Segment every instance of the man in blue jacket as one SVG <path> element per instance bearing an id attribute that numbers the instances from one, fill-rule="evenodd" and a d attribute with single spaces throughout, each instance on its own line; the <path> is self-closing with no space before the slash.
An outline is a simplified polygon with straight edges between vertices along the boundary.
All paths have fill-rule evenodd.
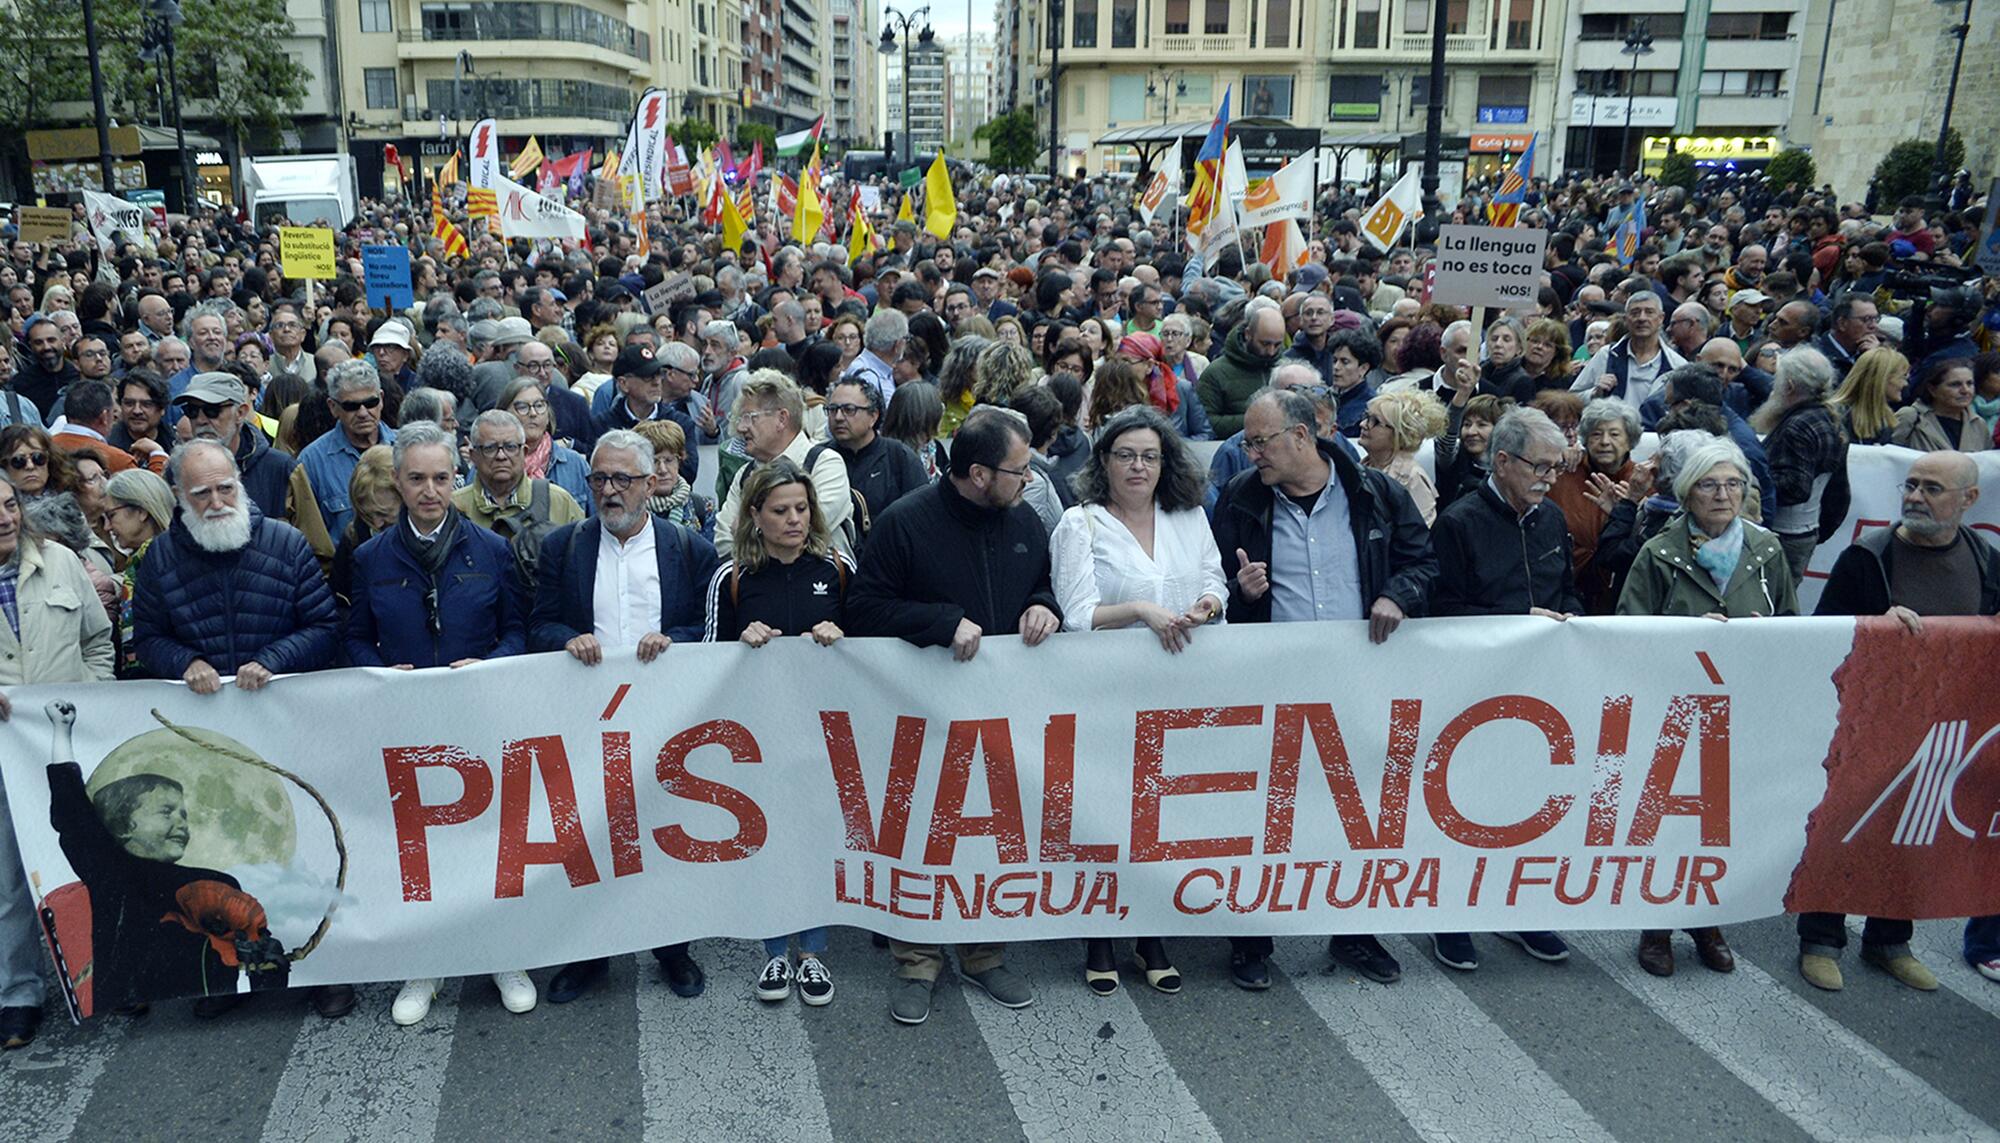
<path id="1" fill-rule="evenodd" d="M 705 588 L 719 564 L 713 546 L 701 536 L 651 514 L 645 507 L 654 489 L 654 451 L 650 441 L 627 429 L 612 429 L 600 435 L 592 452 L 588 482 L 597 513 L 592 519 L 562 527 L 545 538 L 536 569 L 537 583 L 528 638 L 531 651 L 563 650 L 586 667 L 602 664 L 608 650 L 633 649 L 642 665 L 652 663 L 676 641 L 700 642 L 705 628 Z M 706 979 L 683 942 L 653 949 L 671 989 L 684 999 L 701 995 Z M 549 983 L 547 998 L 557 1004 L 573 1001 L 607 973 L 607 958 L 569 963 Z"/>
<path id="2" fill-rule="evenodd" d="M 336 616 L 332 597 L 304 535 L 285 523 L 264 517 L 245 492 L 232 450 L 218 442 L 196 438 L 174 450 L 166 477 L 178 492 L 179 508 L 168 531 L 148 547 L 140 569 L 134 604 L 134 644 L 139 660 L 154 678 L 183 680 L 196 695 L 216 694 L 227 675 L 244 691 L 259 691 L 277 675 L 322 669 L 332 664 L 336 645 Z M 314 990 L 312 1004 L 323 1017 L 338 1018 L 354 1008 L 351 985 L 327 985 Z M 242 1003 L 243 995 L 231 993 L 203 997 L 196 1005 L 197 1016 L 217 1016 Z"/>

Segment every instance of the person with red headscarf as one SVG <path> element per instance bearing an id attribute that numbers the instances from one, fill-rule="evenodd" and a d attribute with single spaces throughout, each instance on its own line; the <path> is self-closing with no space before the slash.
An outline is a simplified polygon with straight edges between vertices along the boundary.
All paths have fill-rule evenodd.
<path id="1" fill-rule="evenodd" d="M 1190 440 L 1213 440 L 1213 431 L 1192 383 L 1177 376 L 1168 360 L 1162 343 L 1154 334 L 1134 333 L 1120 338 L 1115 353 L 1147 369 L 1147 390 L 1150 403 L 1166 416 L 1183 438 Z"/>

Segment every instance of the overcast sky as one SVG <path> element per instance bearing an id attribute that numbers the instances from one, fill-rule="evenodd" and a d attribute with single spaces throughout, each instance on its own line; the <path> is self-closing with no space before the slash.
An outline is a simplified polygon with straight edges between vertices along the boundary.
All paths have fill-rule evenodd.
<path id="1" fill-rule="evenodd" d="M 960 36 L 967 26 L 967 6 L 964 0 L 943 0 L 931 5 L 930 23 L 936 33 L 942 36 Z M 972 27 L 976 32 L 992 33 L 994 25 L 993 0 L 971 0 Z M 924 6 L 920 3 L 894 3 L 898 11 L 911 12 Z M 878 21 L 878 27 L 885 23 Z"/>

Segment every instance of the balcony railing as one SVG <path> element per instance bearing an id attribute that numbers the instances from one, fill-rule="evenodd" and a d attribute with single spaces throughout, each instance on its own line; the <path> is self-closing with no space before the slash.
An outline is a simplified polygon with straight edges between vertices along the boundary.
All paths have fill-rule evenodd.
<path id="1" fill-rule="evenodd" d="M 1246 51 L 1250 45 L 1250 37 L 1246 34 L 1185 34 L 1181 35 L 1164 35 L 1160 39 L 1161 50 L 1166 53 L 1183 54 Z"/>
<path id="2" fill-rule="evenodd" d="M 402 42 L 551 41 L 595 46 L 643 59 L 647 58 L 646 46 L 633 28 L 605 14 L 574 4 L 550 2 L 507 2 L 440 5 L 424 4 L 421 13 L 422 27 L 402 31 L 399 37 Z"/>
<path id="3" fill-rule="evenodd" d="M 1446 34 L 1446 49 L 1448 53 L 1476 53 L 1486 50 L 1487 38 L 1482 34 Z M 1432 35 L 1426 34 L 1398 34 L 1390 39 L 1396 52 L 1429 54 L 1432 47 Z"/>

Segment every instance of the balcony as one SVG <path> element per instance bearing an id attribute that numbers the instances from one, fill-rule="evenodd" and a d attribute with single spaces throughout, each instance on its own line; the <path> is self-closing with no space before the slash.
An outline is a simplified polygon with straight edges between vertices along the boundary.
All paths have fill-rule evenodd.
<path id="1" fill-rule="evenodd" d="M 1446 34 L 1446 56 L 1458 55 L 1484 54 L 1487 49 L 1487 39 L 1484 34 Z M 1399 53 L 1429 55 L 1432 49 L 1432 35 L 1425 34 L 1397 34 L 1390 37 L 1393 50 Z"/>
<path id="2" fill-rule="evenodd" d="M 421 28 L 403 30 L 398 37 L 403 42 L 468 42 L 523 41 L 574 43 L 597 47 L 644 59 L 641 39 L 632 27 L 610 16 L 576 4 L 545 2 L 509 2 L 453 5 L 449 8 L 425 4 Z"/>
<path id="3" fill-rule="evenodd" d="M 1250 37 L 1246 34 L 1175 34 L 1162 36 L 1159 41 L 1162 53 L 1187 55 L 1201 53 L 1236 52 L 1247 51 L 1250 45 Z"/>
<path id="4" fill-rule="evenodd" d="M 788 37 L 783 44 L 782 52 L 783 58 L 796 64 L 811 69 L 818 68 L 818 63 L 809 46 L 796 43 Z"/>

